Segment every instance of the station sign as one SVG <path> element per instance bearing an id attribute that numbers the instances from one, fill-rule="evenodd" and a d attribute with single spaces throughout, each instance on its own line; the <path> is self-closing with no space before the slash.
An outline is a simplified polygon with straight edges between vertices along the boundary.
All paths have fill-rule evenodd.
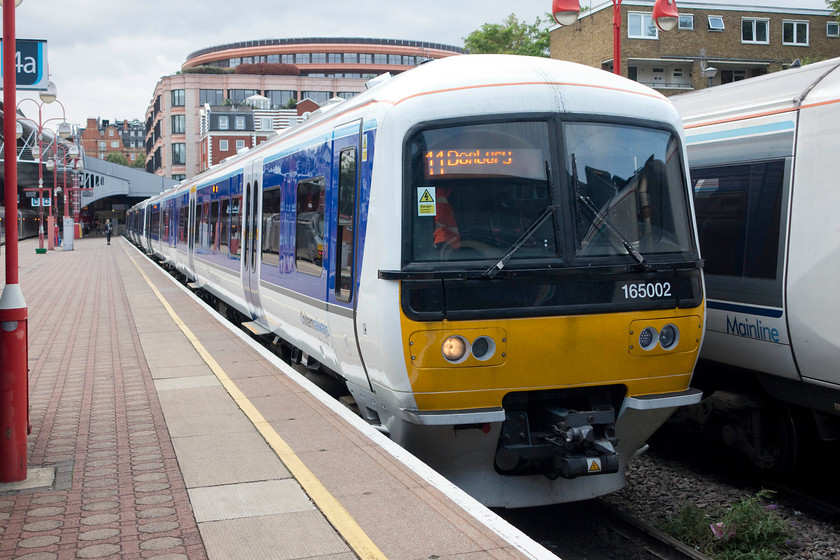
<path id="1" fill-rule="evenodd" d="M 16 48 L 15 61 L 17 90 L 46 90 L 49 80 L 47 57 L 47 42 L 43 40 L 16 39 L 15 44 Z M 2 58 L 0 58 L 0 76 L 5 69 L 2 68 Z M 2 53 L 2 40 L 0 40 L 0 53 Z"/>

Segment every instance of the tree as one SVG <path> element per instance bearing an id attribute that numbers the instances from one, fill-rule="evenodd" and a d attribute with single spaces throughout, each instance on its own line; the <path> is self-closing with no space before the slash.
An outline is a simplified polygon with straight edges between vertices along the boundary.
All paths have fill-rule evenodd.
<path id="1" fill-rule="evenodd" d="M 827 7 L 832 11 L 832 16 L 840 22 L 840 0 L 826 0 Z"/>
<path id="2" fill-rule="evenodd" d="M 111 152 L 106 155 L 105 160 L 109 162 L 125 166 L 129 165 L 128 158 L 124 154 L 117 152 Z"/>
<path id="3" fill-rule="evenodd" d="M 511 14 L 502 24 L 483 24 L 480 29 L 474 31 L 464 38 L 465 49 L 472 54 L 513 54 L 545 57 L 549 56 L 549 42 L 548 19 L 543 20 L 537 17 L 535 23 L 531 25 L 519 21 L 515 15 Z"/>

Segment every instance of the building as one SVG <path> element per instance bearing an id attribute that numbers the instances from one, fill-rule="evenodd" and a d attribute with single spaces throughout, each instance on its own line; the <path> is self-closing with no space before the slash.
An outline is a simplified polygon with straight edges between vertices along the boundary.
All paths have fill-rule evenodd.
<path id="1" fill-rule="evenodd" d="M 671 31 L 662 32 L 652 23 L 653 0 L 624 0 L 621 5 L 621 74 L 669 95 L 740 80 L 787 68 L 796 60 L 819 60 L 840 56 L 840 30 L 829 10 L 797 8 L 776 8 L 678 1 L 677 5 L 680 17 L 678 27 Z M 608 2 L 583 12 L 574 25 L 556 27 L 550 33 L 551 57 L 576 62 L 613 71 L 613 4 Z"/>
<path id="2" fill-rule="evenodd" d="M 425 42 L 355 38 L 310 38 L 249 41 L 206 48 L 189 54 L 179 74 L 164 77 L 158 82 L 146 113 L 146 169 L 150 172 L 179 180 L 194 176 L 209 165 L 221 160 L 222 140 L 227 140 L 227 151 L 234 153 L 236 141 L 258 142 L 265 131 L 262 124 L 271 121 L 276 130 L 289 125 L 289 119 L 281 114 L 263 113 L 284 109 L 304 100 L 320 105 L 335 97 L 348 98 L 363 91 L 368 80 L 387 72 L 396 74 L 417 66 L 426 60 L 461 54 L 462 48 Z M 240 65 L 287 65 L 295 71 L 290 74 L 235 73 Z M 213 129 L 222 123 L 213 116 L 230 118 L 244 117 L 249 130 L 236 130 L 235 123 L 227 132 Z M 257 72 L 256 66 L 242 67 Z M 246 131 L 254 139 L 246 139 Z"/>
<path id="3" fill-rule="evenodd" d="M 111 122 L 97 118 L 88 118 L 86 126 L 80 130 L 80 142 L 86 154 L 104 160 L 110 153 L 118 153 L 125 156 L 129 165 L 133 166 L 138 159 L 145 162 L 145 125 L 137 119 Z"/>

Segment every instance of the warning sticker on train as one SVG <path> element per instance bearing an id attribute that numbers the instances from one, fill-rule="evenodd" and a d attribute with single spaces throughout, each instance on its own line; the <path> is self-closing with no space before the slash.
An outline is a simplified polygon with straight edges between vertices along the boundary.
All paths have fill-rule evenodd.
<path id="1" fill-rule="evenodd" d="M 587 458 L 587 469 L 589 473 L 596 473 L 601 472 L 601 463 L 600 459 L 596 458 Z"/>
<path id="2" fill-rule="evenodd" d="M 436 216 L 436 210 L 435 187 L 421 187 L 417 189 L 418 199 L 418 216 Z"/>

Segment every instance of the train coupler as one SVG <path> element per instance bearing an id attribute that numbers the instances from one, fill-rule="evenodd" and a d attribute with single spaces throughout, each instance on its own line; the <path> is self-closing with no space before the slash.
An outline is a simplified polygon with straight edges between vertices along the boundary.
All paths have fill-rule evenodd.
<path id="1" fill-rule="evenodd" d="M 586 411 L 576 411 L 557 406 L 543 406 L 538 413 L 529 415 L 527 411 L 509 412 L 503 425 L 500 443 L 496 458 L 497 469 L 506 474 L 531 474 L 539 472 L 551 479 L 561 477 L 569 479 L 587 475 L 616 473 L 619 469 L 619 456 L 615 449 L 617 442 L 615 434 L 615 410 L 608 406 Z"/>

